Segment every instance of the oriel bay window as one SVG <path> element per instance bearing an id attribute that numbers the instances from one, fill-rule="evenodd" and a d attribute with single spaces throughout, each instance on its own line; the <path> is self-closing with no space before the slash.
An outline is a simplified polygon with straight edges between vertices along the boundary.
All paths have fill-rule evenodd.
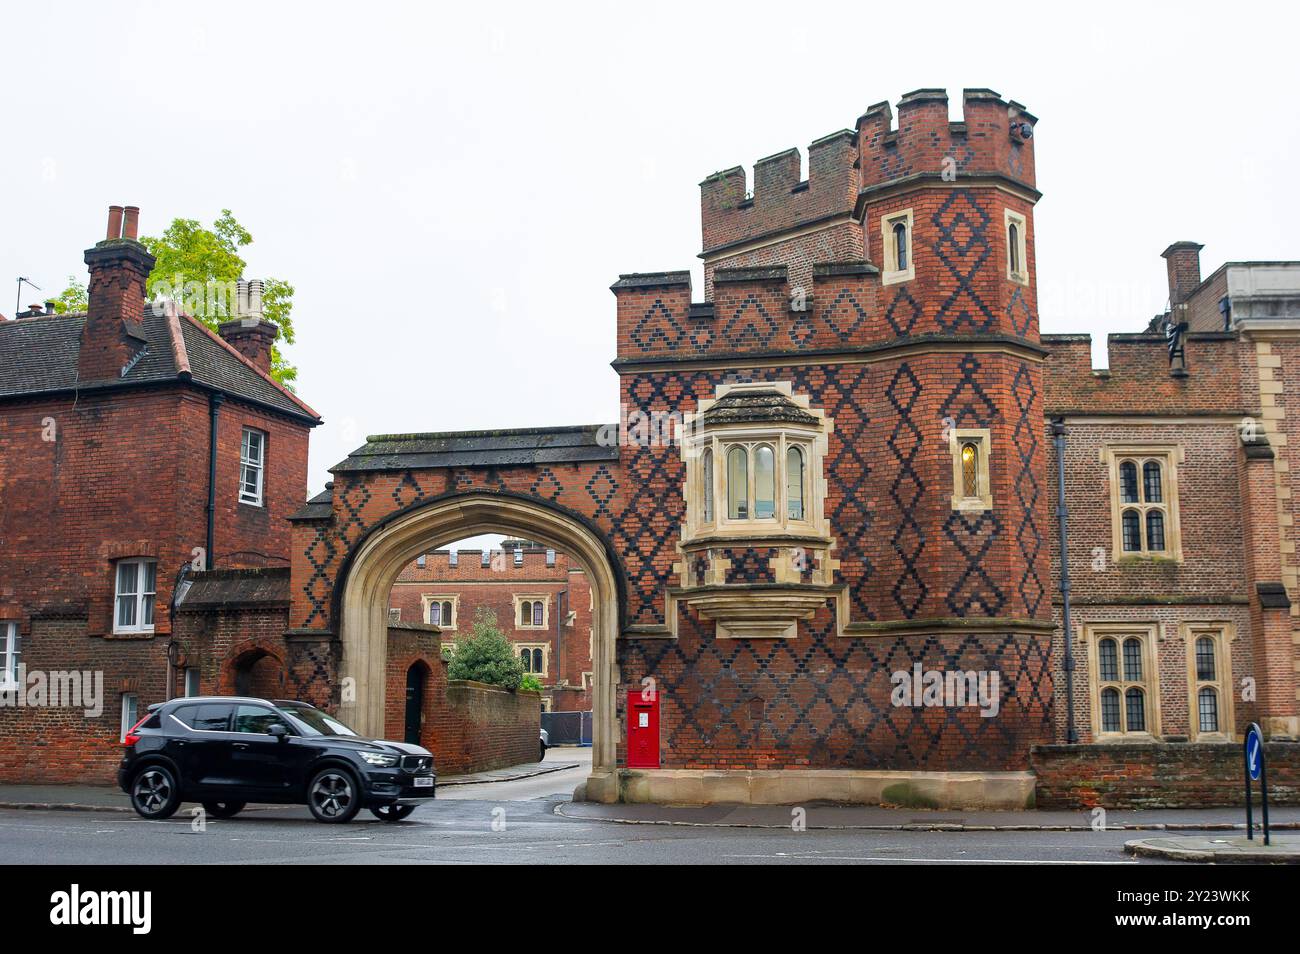
<path id="1" fill-rule="evenodd" d="M 804 463 L 808 451 L 806 444 L 789 442 L 783 435 L 773 440 L 746 442 L 724 440 L 719 442 L 727 464 L 724 481 L 727 510 L 724 523 L 770 521 L 776 524 L 805 521 L 806 477 Z M 712 478 L 711 467 L 704 466 L 702 477 L 706 482 L 703 491 L 705 523 L 712 523 L 711 488 Z M 711 458 L 712 450 L 706 450 L 705 455 Z"/>
<path id="2" fill-rule="evenodd" d="M 791 397 L 789 387 L 763 383 L 720 386 L 718 400 L 701 402 L 702 410 L 683 449 L 687 467 L 687 538 L 708 535 L 735 537 L 782 535 L 822 535 L 825 530 L 819 503 L 823 495 L 820 467 L 826 444 L 823 419 L 807 410 Z"/>

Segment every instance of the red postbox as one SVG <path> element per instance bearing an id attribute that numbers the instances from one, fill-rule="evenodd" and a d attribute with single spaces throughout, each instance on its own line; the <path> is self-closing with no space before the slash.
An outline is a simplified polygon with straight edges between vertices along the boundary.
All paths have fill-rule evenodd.
<path id="1" fill-rule="evenodd" d="M 659 693 L 653 690 L 634 690 L 629 692 L 627 703 L 627 758 L 626 763 L 628 768 L 660 768 Z"/>

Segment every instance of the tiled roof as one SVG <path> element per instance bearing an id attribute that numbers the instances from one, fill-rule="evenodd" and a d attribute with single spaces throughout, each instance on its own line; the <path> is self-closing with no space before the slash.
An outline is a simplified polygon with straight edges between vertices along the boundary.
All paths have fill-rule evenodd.
<path id="1" fill-rule="evenodd" d="M 618 459 L 617 428 L 610 424 L 550 428 L 369 436 L 366 444 L 354 451 L 343 461 L 330 470 L 334 473 L 465 466 L 511 466 L 594 461 L 613 461 Z"/>
<path id="2" fill-rule="evenodd" d="M 95 388 L 190 381 L 233 397 L 316 424 L 320 420 L 315 411 L 260 370 L 198 321 L 169 309 L 161 315 L 148 308 L 140 326 L 146 342 L 144 353 L 121 379 L 108 384 L 96 383 Z M 81 336 L 86 316 L 77 314 L 0 321 L 0 399 L 76 390 Z"/>
<path id="3" fill-rule="evenodd" d="M 333 512 L 332 496 L 333 488 L 333 482 L 327 482 L 324 490 L 308 500 L 305 505 L 288 517 L 289 520 L 304 520 L 327 519 L 331 517 Z"/>
<path id="4" fill-rule="evenodd" d="M 184 610 L 211 610 L 251 604 L 272 605 L 287 605 L 290 601 L 290 572 L 288 567 L 231 570 L 215 570 L 190 574 L 191 585 L 177 606 Z"/>

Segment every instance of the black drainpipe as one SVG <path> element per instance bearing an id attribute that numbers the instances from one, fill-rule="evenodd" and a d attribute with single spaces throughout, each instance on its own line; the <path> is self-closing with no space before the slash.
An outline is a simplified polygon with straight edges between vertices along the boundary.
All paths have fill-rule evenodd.
<path id="1" fill-rule="evenodd" d="M 1060 591 L 1062 598 L 1062 613 L 1065 656 L 1064 669 L 1066 684 L 1067 719 L 1066 742 L 1073 745 L 1078 742 L 1073 709 L 1073 684 L 1075 665 L 1072 647 L 1073 636 L 1071 622 L 1069 562 L 1068 558 L 1067 527 L 1068 514 L 1065 487 L 1065 459 L 1066 430 L 1063 418 L 1053 418 L 1051 428 L 1054 440 L 1058 478 L 1058 490 L 1057 513 L 1059 528 L 1060 568 Z"/>
<path id="2" fill-rule="evenodd" d="M 225 399 L 224 393 L 211 393 L 209 400 L 210 424 L 209 449 L 208 493 L 206 511 L 206 532 L 204 569 L 212 569 L 214 564 L 216 492 L 217 452 L 219 409 Z"/>

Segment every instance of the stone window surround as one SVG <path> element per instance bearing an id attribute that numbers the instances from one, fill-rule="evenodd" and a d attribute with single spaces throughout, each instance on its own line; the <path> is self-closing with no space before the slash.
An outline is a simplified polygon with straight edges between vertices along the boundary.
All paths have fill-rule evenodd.
<path id="1" fill-rule="evenodd" d="M 1085 623 L 1082 630 L 1086 647 L 1088 666 L 1088 683 L 1093 743 L 1124 743 L 1161 741 L 1160 691 L 1157 644 L 1160 631 L 1159 622 L 1132 622 L 1128 623 Z M 1139 732 L 1102 732 L 1101 727 L 1101 684 L 1099 662 L 1099 642 L 1107 636 L 1116 640 L 1120 682 L 1130 682 L 1144 689 L 1146 730 Z M 1142 641 L 1142 679 L 1137 681 L 1124 680 L 1123 663 L 1123 639 L 1135 636 Z M 1121 692 L 1121 711 L 1127 702 Z"/>
<path id="2" fill-rule="evenodd" d="M 545 678 L 549 678 L 551 648 L 549 642 L 512 642 L 511 647 L 516 659 L 520 656 L 521 650 L 527 650 L 531 653 L 536 650 L 542 650 L 542 666 L 541 671 L 526 668 L 525 672 Z"/>
<path id="3" fill-rule="evenodd" d="M 429 618 L 430 605 L 435 602 L 451 602 L 452 606 L 451 619 L 450 623 L 440 621 L 437 625 L 440 630 L 453 630 L 457 628 L 459 613 L 459 594 L 435 593 L 422 593 L 421 598 L 421 622 L 427 622 Z"/>
<path id="4" fill-rule="evenodd" d="M 1235 686 L 1232 668 L 1231 643 L 1236 639 L 1236 628 L 1230 622 L 1183 622 L 1179 628 L 1184 641 L 1188 672 L 1188 710 L 1189 740 L 1196 742 L 1230 742 L 1235 740 L 1234 719 Z M 1215 732 L 1200 732 L 1198 691 L 1206 685 L 1217 690 L 1219 730 Z M 1203 637 L 1211 637 L 1215 643 L 1215 680 L 1201 680 L 1197 679 L 1196 641 Z"/>
<path id="5" fill-rule="evenodd" d="M 949 442 L 952 459 L 953 477 L 953 491 L 951 497 L 951 509 L 961 511 L 988 511 L 993 507 L 990 480 L 991 431 L 987 428 L 949 428 Z M 962 492 L 964 483 L 961 456 L 963 445 L 973 443 L 977 447 L 977 496 L 967 498 Z"/>
<path id="6" fill-rule="evenodd" d="M 1018 284 L 1027 286 L 1029 282 L 1027 255 L 1027 217 L 1008 208 L 1004 212 L 1004 234 L 1006 245 L 1005 267 L 1008 279 Z M 1012 269 L 1011 255 L 1010 228 L 1013 223 L 1017 228 L 1018 237 L 1017 244 L 1017 254 L 1020 268 L 1017 272 Z"/>
<path id="7" fill-rule="evenodd" d="M 548 594 L 525 594 L 513 594 L 513 624 L 515 629 L 530 630 L 544 630 L 549 628 L 549 621 L 550 599 Z M 521 604 L 526 601 L 541 601 L 543 605 L 543 619 L 540 625 L 531 623 L 525 624 L 520 622 L 520 610 Z"/>
<path id="8" fill-rule="evenodd" d="M 1177 467 L 1184 459 L 1184 450 L 1181 444 L 1124 444 L 1108 444 L 1098 452 L 1108 474 L 1112 524 L 1112 562 L 1157 558 L 1182 562 L 1179 504 L 1179 489 Z M 1120 463 L 1127 459 L 1133 459 L 1138 468 L 1139 496 L 1145 497 L 1142 463 L 1152 458 L 1162 465 L 1162 503 L 1158 505 L 1165 513 L 1165 547 L 1163 551 L 1127 551 L 1123 549 L 1122 526 L 1123 510 L 1135 508 L 1141 513 L 1141 532 L 1145 541 L 1146 527 L 1146 510 L 1153 508 L 1143 504 L 1122 503 L 1119 470 Z"/>
<path id="9" fill-rule="evenodd" d="M 883 245 L 882 252 L 883 267 L 881 273 L 881 285 L 890 285 L 909 281 L 915 278 L 915 268 L 913 220 L 913 211 L 911 207 L 882 215 L 880 221 L 881 236 Z M 894 245 L 893 233 L 894 226 L 901 222 L 905 225 L 907 244 L 907 267 L 899 270 Z"/>

